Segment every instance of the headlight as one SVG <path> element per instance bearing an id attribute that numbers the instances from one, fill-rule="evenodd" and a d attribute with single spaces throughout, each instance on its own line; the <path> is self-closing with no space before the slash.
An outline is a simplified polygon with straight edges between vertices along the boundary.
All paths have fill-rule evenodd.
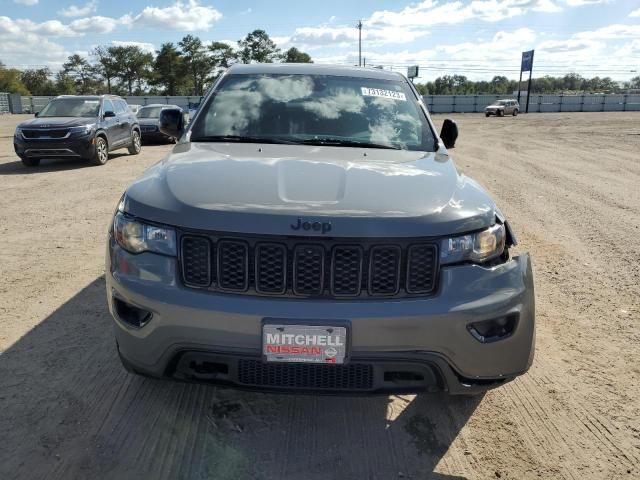
<path id="1" fill-rule="evenodd" d="M 115 214 L 113 227 L 114 235 L 117 242 L 121 247 L 130 252 L 135 254 L 147 251 L 172 256 L 176 256 L 176 237 L 175 230 L 171 228 L 146 224 L 130 217 L 120 211 Z"/>
<path id="2" fill-rule="evenodd" d="M 18 127 L 15 130 L 14 136 L 17 137 L 22 137 L 22 129 Z"/>
<path id="3" fill-rule="evenodd" d="M 84 125 L 70 128 L 70 132 L 73 133 L 89 134 L 94 129 L 95 125 L 94 124 L 90 124 L 88 125 Z"/>
<path id="4" fill-rule="evenodd" d="M 441 264 L 447 264 L 463 262 L 467 262 L 482 263 L 499 256 L 503 253 L 505 246 L 505 227 L 501 224 L 495 224 L 495 225 L 483 231 L 456 237 L 449 238 L 441 240 L 440 255 L 440 260 Z"/>

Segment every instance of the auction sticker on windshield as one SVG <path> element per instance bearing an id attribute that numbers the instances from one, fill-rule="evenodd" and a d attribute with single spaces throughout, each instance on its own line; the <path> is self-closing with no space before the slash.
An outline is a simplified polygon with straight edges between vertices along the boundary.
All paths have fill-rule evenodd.
<path id="1" fill-rule="evenodd" d="M 290 362 L 336 364 L 344 363 L 346 351 L 347 331 L 345 327 L 331 326 L 288 325 L 266 324 L 263 327 L 263 354 L 268 362 Z"/>
<path id="2" fill-rule="evenodd" d="M 361 87 L 361 91 L 363 96 L 371 96 L 376 97 L 387 98 L 397 100 L 406 101 L 406 97 L 404 93 L 396 91 L 382 89 L 363 87 Z"/>

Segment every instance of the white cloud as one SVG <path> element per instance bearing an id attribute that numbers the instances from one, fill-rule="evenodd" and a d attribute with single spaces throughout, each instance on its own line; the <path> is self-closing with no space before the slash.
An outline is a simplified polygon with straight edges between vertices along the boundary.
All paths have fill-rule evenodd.
<path id="1" fill-rule="evenodd" d="M 28 6 L 33 6 L 37 4 L 38 4 L 38 0 L 13 0 L 14 2 L 14 3 L 23 5 Z"/>
<path id="2" fill-rule="evenodd" d="M 578 6 L 591 5 L 603 3 L 609 3 L 610 0 L 565 0 L 566 4 L 569 6 Z"/>
<path id="3" fill-rule="evenodd" d="M 26 33 L 33 33 L 39 36 L 68 37 L 77 36 L 76 32 L 68 26 L 56 20 L 52 20 L 40 23 L 37 23 L 27 19 L 20 19 L 14 20 L 5 16 L 0 16 L 0 33 L 15 35 L 17 40 L 19 40 L 20 35 Z"/>
<path id="4" fill-rule="evenodd" d="M 133 22 L 140 25 L 151 27 L 159 27 L 182 31 L 190 31 L 209 30 L 215 22 L 222 18 L 222 14 L 213 7 L 200 4 L 198 0 L 189 0 L 186 2 L 179 0 L 175 4 L 164 8 L 149 6 L 144 8 L 142 12 L 133 18 Z"/>
<path id="5" fill-rule="evenodd" d="M 110 17 L 96 16 L 79 19 L 73 21 L 68 25 L 73 31 L 79 34 L 93 33 L 94 34 L 103 34 L 111 32 L 119 25 L 127 25 L 130 21 L 130 17 L 126 15 L 119 19 L 115 19 Z"/>
<path id="6" fill-rule="evenodd" d="M 636 38 L 640 37 L 640 25 L 614 24 L 591 31 L 580 32 L 573 35 L 573 38 L 580 39 L 615 39 Z"/>
<path id="7" fill-rule="evenodd" d="M 58 12 L 61 15 L 67 17 L 83 17 L 95 12 L 97 10 L 98 0 L 91 0 L 83 6 L 71 5 L 68 8 L 62 9 Z"/>
<path id="8" fill-rule="evenodd" d="M 123 41 L 114 40 L 110 43 L 115 46 L 136 46 L 145 52 L 155 54 L 156 50 L 155 46 L 151 43 L 147 42 Z"/>
<path id="9" fill-rule="evenodd" d="M 629 17 L 640 17 L 640 7 L 639 9 L 632 11 L 629 15 Z"/>

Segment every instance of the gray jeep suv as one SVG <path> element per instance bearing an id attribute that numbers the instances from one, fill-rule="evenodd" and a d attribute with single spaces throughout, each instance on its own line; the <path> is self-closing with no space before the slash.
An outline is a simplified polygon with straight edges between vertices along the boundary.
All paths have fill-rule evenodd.
<path id="1" fill-rule="evenodd" d="M 108 236 L 106 261 L 107 299 L 114 319 L 118 352 L 125 367 L 134 373 L 260 389 L 355 393 L 445 391 L 454 394 L 474 394 L 502 384 L 527 371 L 534 355 L 534 290 L 530 256 L 509 254 L 516 238 L 502 213 L 480 185 L 457 171 L 447 149 L 454 147 L 458 127 L 447 119 L 439 136 L 418 93 L 403 75 L 379 70 L 315 65 L 257 64 L 233 66 L 217 80 L 188 128 L 180 110 L 163 110 L 159 121 L 164 134 L 181 139 L 170 154 L 127 188 L 118 206 Z"/>

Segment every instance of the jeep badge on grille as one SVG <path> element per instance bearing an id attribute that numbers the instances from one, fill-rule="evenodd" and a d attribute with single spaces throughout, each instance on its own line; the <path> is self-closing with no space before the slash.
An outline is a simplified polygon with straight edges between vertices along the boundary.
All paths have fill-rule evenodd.
<path id="1" fill-rule="evenodd" d="M 307 231 L 312 230 L 324 234 L 330 232 L 332 228 L 331 222 L 309 221 L 304 221 L 300 218 L 298 218 L 297 223 L 289 225 L 295 231 L 302 229 Z"/>

